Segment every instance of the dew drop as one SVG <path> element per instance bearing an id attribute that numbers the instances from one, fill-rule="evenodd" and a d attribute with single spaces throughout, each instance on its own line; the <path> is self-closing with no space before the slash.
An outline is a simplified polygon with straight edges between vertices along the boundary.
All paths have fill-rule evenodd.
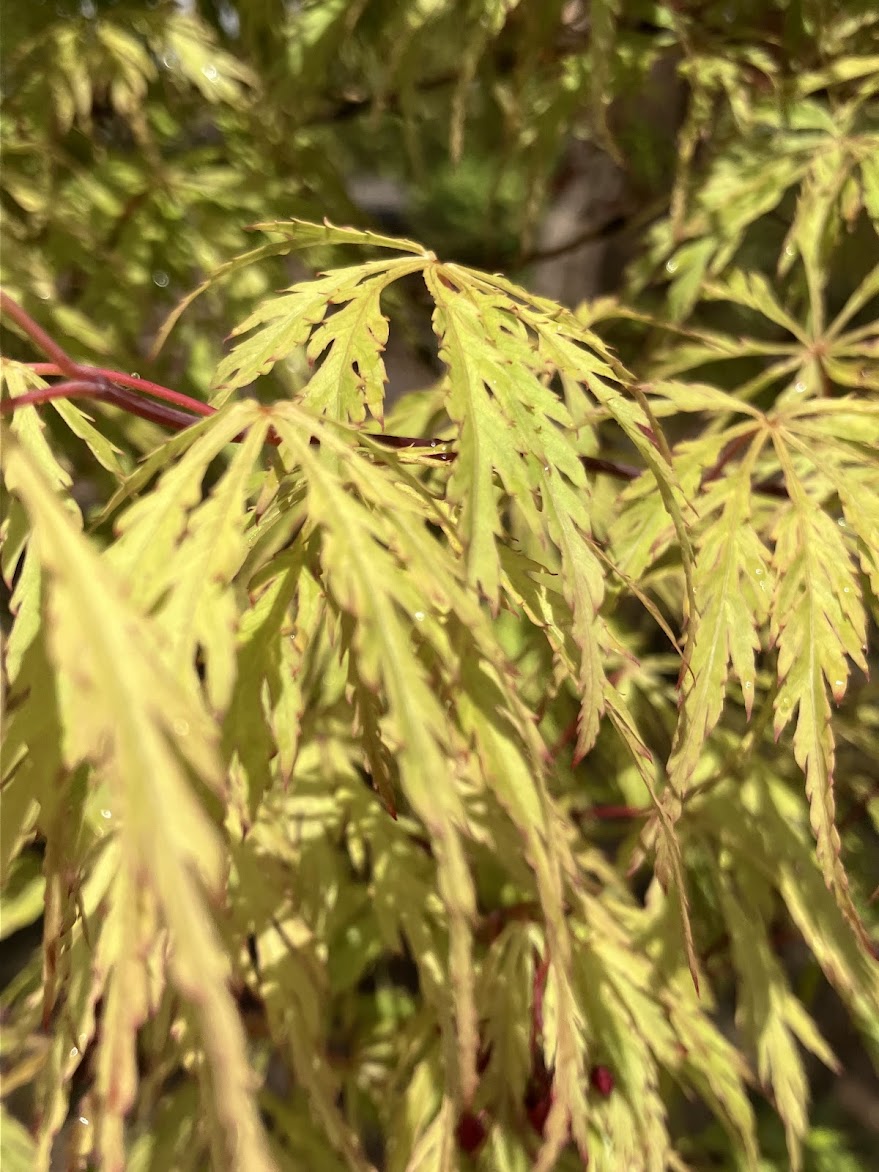
<path id="1" fill-rule="evenodd" d="M 804 393 L 807 389 L 806 383 L 799 379 L 794 385 L 794 391 L 799 394 Z"/>
<path id="2" fill-rule="evenodd" d="M 112 814 L 111 810 L 107 809 L 101 809 L 100 813 L 101 817 L 108 820 L 112 818 Z"/>
<path id="3" fill-rule="evenodd" d="M 419 610 L 419 611 L 414 612 L 414 617 L 416 621 L 421 622 L 425 619 L 425 612 Z"/>
<path id="4" fill-rule="evenodd" d="M 176 735 L 180 737 L 184 737 L 188 735 L 190 728 L 189 722 L 183 719 L 179 718 L 174 721 L 173 729 Z"/>
<path id="5" fill-rule="evenodd" d="M 78 1120 L 79 1123 L 84 1126 L 90 1126 L 90 1120 L 84 1116 L 80 1116 Z"/>
<path id="6" fill-rule="evenodd" d="M 755 576 L 759 577 L 763 575 L 764 571 L 761 567 L 757 567 L 755 570 Z"/>
<path id="7" fill-rule="evenodd" d="M 211 64 L 203 65 L 201 72 L 208 80 L 215 81 L 219 76 L 218 71 L 215 66 Z"/>
<path id="8" fill-rule="evenodd" d="M 665 268 L 668 273 L 672 274 L 676 272 L 678 268 L 678 261 L 674 259 L 669 259 L 666 263 Z"/>
<path id="9" fill-rule="evenodd" d="M 745 681 L 743 684 L 743 690 L 747 691 L 751 689 L 753 684 L 749 681 Z"/>
<path id="10" fill-rule="evenodd" d="M 158 270 L 153 273 L 152 280 L 155 285 L 161 288 L 167 287 L 170 279 L 167 273 L 161 270 Z"/>
<path id="11" fill-rule="evenodd" d="M 844 681 L 842 680 L 835 680 L 834 682 L 834 686 L 835 688 L 839 688 L 844 686 Z"/>
<path id="12" fill-rule="evenodd" d="M 847 528 L 847 524 L 845 518 L 840 517 L 837 521 L 838 526 L 842 528 Z"/>
<path id="13" fill-rule="evenodd" d="M 130 377 L 139 379 L 141 377 L 138 371 L 131 371 L 130 373 Z"/>
<path id="14" fill-rule="evenodd" d="M 69 1056 L 70 1058 L 74 1058 L 78 1057 L 80 1052 L 78 1048 L 74 1046 L 70 1049 Z"/>
<path id="15" fill-rule="evenodd" d="M 846 586 L 847 587 L 843 587 L 843 593 L 847 594 L 851 592 L 851 591 L 850 587 Z"/>
<path id="16" fill-rule="evenodd" d="M 795 255 L 796 251 L 792 244 L 787 244 L 784 249 L 784 254 L 788 257 L 792 257 Z"/>

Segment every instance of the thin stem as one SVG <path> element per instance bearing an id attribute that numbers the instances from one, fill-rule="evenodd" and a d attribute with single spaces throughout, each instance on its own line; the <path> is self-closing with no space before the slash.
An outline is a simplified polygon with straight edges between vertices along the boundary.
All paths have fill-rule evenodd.
<path id="1" fill-rule="evenodd" d="M 611 218 L 597 225 L 592 226 L 569 239 L 562 244 L 539 250 L 532 250 L 524 254 L 518 262 L 524 267 L 556 259 L 592 243 L 607 239 L 622 232 L 627 226 L 627 220 L 624 215 L 614 214 Z"/>
<path id="2" fill-rule="evenodd" d="M 124 372 L 96 367 L 87 367 L 92 373 L 111 382 L 134 389 L 152 397 L 176 404 L 195 414 L 207 417 L 217 410 L 212 406 L 178 391 Z M 28 363 L 28 368 L 38 375 L 56 375 L 64 372 L 55 363 Z"/>
<path id="3" fill-rule="evenodd" d="M 130 413 L 158 424 L 179 430 L 183 430 L 199 420 L 202 416 L 141 398 L 130 390 L 122 387 L 116 387 L 110 384 L 110 389 L 106 397 L 107 401 Z M 209 415 L 215 412 L 212 408 Z"/>
<path id="4" fill-rule="evenodd" d="M 53 400 L 84 398 L 107 398 L 108 391 L 91 380 L 76 379 L 62 382 L 49 387 L 42 387 L 13 398 L 0 401 L 0 414 L 8 414 L 17 409 L 27 406 L 37 406 Z"/>
<path id="5" fill-rule="evenodd" d="M 630 820 L 645 817 L 652 812 L 650 808 L 642 807 L 634 807 L 626 805 L 595 805 L 581 812 L 581 816 L 584 820 L 592 818 L 599 821 L 622 820 Z"/>
<path id="6" fill-rule="evenodd" d="M 581 456 L 581 461 L 588 470 L 597 473 L 604 473 L 618 479 L 629 481 L 634 480 L 642 474 L 643 470 L 639 467 L 595 457 Z"/>
<path id="7" fill-rule="evenodd" d="M 82 377 L 82 369 L 67 354 L 30 316 L 12 297 L 0 289 L 0 315 L 5 315 L 12 319 L 41 351 L 57 365 L 63 373 L 74 379 Z"/>
<path id="8" fill-rule="evenodd" d="M 702 487 L 718 478 L 729 462 L 754 438 L 755 432 L 751 431 L 738 436 L 727 444 L 719 456 L 714 466 L 704 472 L 701 481 Z"/>
<path id="9" fill-rule="evenodd" d="M 0 414 L 5 415 L 25 406 L 36 406 L 55 400 L 85 398 L 99 399 L 128 412 L 161 425 L 182 429 L 198 421 L 199 417 L 140 398 L 126 389 L 115 386 L 103 379 L 80 378 L 65 381 L 49 387 L 39 388 L 17 397 L 0 401 Z"/>

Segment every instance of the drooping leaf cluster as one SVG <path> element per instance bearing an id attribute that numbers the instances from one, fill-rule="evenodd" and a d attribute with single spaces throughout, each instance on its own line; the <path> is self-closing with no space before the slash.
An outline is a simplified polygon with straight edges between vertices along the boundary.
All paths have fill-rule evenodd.
<path id="1" fill-rule="evenodd" d="M 702 7 L 491 3 L 263 3 L 237 6 L 87 5 L 47 24 L 22 8 L 6 58 L 4 286 L 76 359 L 137 370 L 194 393 L 217 410 L 174 436 L 100 406 L 61 399 L 3 417 L 3 574 L 10 590 L 0 832 L 3 940 L 42 917 L 42 946 L 4 995 L 2 1156 L 10 1167 L 199 1168 L 577 1169 L 818 1166 L 822 1134 L 809 1117 L 813 1062 L 841 1069 L 808 988 L 838 999 L 873 1057 L 879 1041 L 879 973 L 875 960 L 877 691 L 869 676 L 879 615 L 878 18 L 854 3 L 829 26 L 818 6 Z M 620 294 L 568 309 L 491 270 L 533 222 L 559 158 L 560 130 L 575 122 L 665 198 Z M 358 122 L 418 191 L 411 227 L 427 226 L 432 199 L 447 201 L 436 237 L 332 226 L 321 217 L 363 221 L 343 183 L 366 157 Z M 611 99 L 670 59 L 688 91 L 675 151 L 647 145 Z M 436 381 L 393 403 L 386 401 L 389 344 L 426 313 Z M 34 394 L 59 373 L 12 331 L 1 370 L 4 400 Z"/>

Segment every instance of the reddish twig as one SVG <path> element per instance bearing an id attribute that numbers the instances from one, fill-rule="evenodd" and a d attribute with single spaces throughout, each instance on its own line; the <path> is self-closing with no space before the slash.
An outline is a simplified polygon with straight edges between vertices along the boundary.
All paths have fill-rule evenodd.
<path id="1" fill-rule="evenodd" d="M 54 400 L 84 398 L 107 398 L 107 390 L 88 379 L 71 379 L 51 386 L 38 388 L 9 400 L 4 400 L 0 408 L 4 414 L 16 409 L 27 406 L 38 406 Z"/>
<path id="2" fill-rule="evenodd" d="M 730 461 L 753 439 L 756 432 L 752 431 L 738 436 L 729 442 L 724 448 L 714 465 L 703 473 L 701 480 L 701 488 L 717 479 Z"/>
<path id="3" fill-rule="evenodd" d="M 114 386 L 109 380 L 80 378 L 40 388 L 0 403 L 0 413 L 7 414 L 24 406 L 37 406 L 54 400 L 84 398 L 98 399 L 158 424 L 182 429 L 198 421 L 199 416 L 142 399 L 125 388 Z"/>
<path id="4" fill-rule="evenodd" d="M 88 367 L 92 373 L 114 383 L 130 388 L 149 396 L 178 405 L 195 414 L 206 416 L 213 414 L 216 409 L 210 405 L 182 393 L 142 378 L 137 375 L 128 375 L 119 371 L 96 367 Z M 28 363 L 28 368 L 38 375 L 56 375 L 64 372 L 54 363 Z"/>
<path id="5" fill-rule="evenodd" d="M 81 369 L 51 337 L 47 334 L 13 298 L 0 289 L 0 315 L 5 315 L 15 322 L 44 354 L 49 358 L 71 379 L 76 379 L 82 375 Z"/>
<path id="6" fill-rule="evenodd" d="M 55 399 L 85 397 L 96 398 L 159 424 L 179 429 L 190 426 L 203 412 L 193 399 L 150 383 L 152 396 L 186 404 L 189 410 L 183 411 L 148 401 L 117 383 L 131 383 L 133 377 L 113 371 L 107 371 L 76 362 L 66 352 L 12 297 L 0 289 L 0 313 L 13 320 L 40 351 L 51 361 L 52 372 L 67 375 L 67 381 L 54 387 L 40 388 L 23 396 L 0 402 L 0 413 L 6 414 L 21 406 L 34 405 Z"/>
<path id="7" fill-rule="evenodd" d="M 544 1001 L 550 963 L 549 954 L 542 958 L 535 948 L 534 952 L 535 966 L 532 983 L 532 1006 L 530 1044 L 530 1051 L 533 1065 L 537 1065 L 538 1059 L 542 1060 L 544 1027 Z"/>
<path id="8" fill-rule="evenodd" d="M 636 807 L 625 805 L 606 805 L 593 806 L 581 812 L 580 817 L 585 820 L 590 818 L 600 821 L 623 820 L 631 820 L 649 816 L 653 810 L 649 807 Z"/>

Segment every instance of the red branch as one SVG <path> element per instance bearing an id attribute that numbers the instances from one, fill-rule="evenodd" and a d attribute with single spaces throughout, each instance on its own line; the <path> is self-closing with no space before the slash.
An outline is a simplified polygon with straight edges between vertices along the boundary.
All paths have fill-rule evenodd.
<path id="1" fill-rule="evenodd" d="M 36 346 L 60 368 L 62 372 L 72 378 L 78 377 L 81 373 L 81 368 L 66 353 L 26 312 L 17 302 L 0 289 L 0 313 L 12 319 L 29 336 Z"/>
<path id="2" fill-rule="evenodd" d="M 215 408 L 182 393 L 141 378 L 136 375 L 127 375 L 119 371 L 95 367 L 88 367 L 92 374 L 152 397 L 176 404 L 191 412 L 205 416 L 215 413 Z M 64 373 L 56 363 L 29 363 L 27 367 L 40 376 Z"/>

